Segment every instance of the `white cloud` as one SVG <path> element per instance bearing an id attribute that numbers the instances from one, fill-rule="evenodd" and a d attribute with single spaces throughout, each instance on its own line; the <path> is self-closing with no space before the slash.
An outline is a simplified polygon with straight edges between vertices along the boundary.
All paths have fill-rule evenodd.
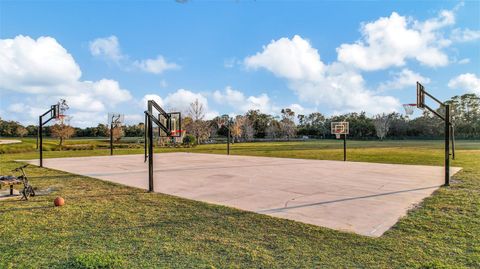
<path id="1" fill-rule="evenodd" d="M 91 54 L 95 56 L 105 57 L 107 59 L 118 63 L 122 59 L 126 57 L 122 55 L 119 45 L 118 38 L 112 35 L 113 36 L 102 38 L 98 38 L 90 42 L 89 46 Z"/>
<path id="2" fill-rule="evenodd" d="M 307 108 L 299 104 L 295 103 L 292 104 L 286 107 L 289 108 L 293 111 L 294 111 L 296 115 L 301 115 L 299 114 L 305 115 L 313 113 L 319 111 L 315 108 Z"/>
<path id="3" fill-rule="evenodd" d="M 14 118 L 24 121 L 43 113 L 51 104 L 62 98 L 66 99 L 70 107 L 69 114 L 77 114 L 70 123 L 80 126 L 89 120 L 90 124 L 96 124 L 94 117 L 84 117 L 85 114 L 99 113 L 113 107 L 117 104 L 131 100 L 131 95 L 129 91 L 121 88 L 117 81 L 108 79 L 102 79 L 98 81 L 82 81 L 80 68 L 71 55 L 53 37 L 40 37 L 36 40 L 26 36 L 18 36 L 12 39 L 0 39 L 0 90 L 25 93 L 23 104 L 27 113 L 21 115 L 13 114 Z M 13 113 L 16 107 L 11 107 Z M 36 115 L 30 115 L 31 111 Z"/>
<path id="4" fill-rule="evenodd" d="M 216 102 L 220 104 L 226 104 L 235 109 L 234 112 L 241 113 L 247 112 L 249 110 L 259 110 L 264 113 L 273 114 L 277 112 L 278 108 L 272 104 L 270 99 L 268 95 L 264 93 L 257 96 L 252 96 L 246 97 L 243 92 L 234 89 L 227 85 L 223 92 L 218 90 L 213 92 L 213 97 Z"/>
<path id="5" fill-rule="evenodd" d="M 263 47 L 263 51 L 256 54 L 245 59 L 245 65 L 249 68 L 257 69 L 260 68 L 265 68 L 277 76 L 296 80 L 303 79 L 314 80 L 323 73 L 324 66 L 316 49 L 312 48 L 308 41 L 297 35 L 295 35 L 292 39 L 286 38 L 281 38 L 277 40 L 272 40 L 268 45 Z"/>
<path id="6" fill-rule="evenodd" d="M 144 96 L 140 102 L 140 106 L 145 109 L 147 108 L 147 103 L 149 100 L 153 100 L 154 101 L 160 106 L 164 106 L 164 102 L 161 96 L 154 94 L 146 94 L 148 95 L 144 95 Z"/>
<path id="7" fill-rule="evenodd" d="M 148 59 L 134 62 L 133 65 L 142 70 L 146 72 L 157 74 L 160 74 L 167 70 L 173 70 L 178 69 L 181 67 L 180 66 L 174 63 L 170 63 L 165 60 L 163 56 L 159 55 L 156 59 Z"/>
<path id="8" fill-rule="evenodd" d="M 227 68 L 231 68 L 236 67 L 234 66 L 240 62 L 234 57 L 231 58 L 225 59 L 224 62 L 224 67 Z"/>
<path id="9" fill-rule="evenodd" d="M 470 63 L 470 59 L 469 58 L 465 58 L 460 60 L 459 59 L 458 64 L 466 64 Z"/>
<path id="10" fill-rule="evenodd" d="M 199 103 L 203 104 L 204 109 L 208 111 L 208 102 L 207 98 L 203 95 L 199 93 L 195 93 L 191 91 L 184 89 L 178 89 L 176 92 L 168 94 L 165 99 L 165 106 L 169 109 L 176 110 L 184 112 L 188 111 L 190 104 L 194 102 L 198 99 Z"/>
<path id="11" fill-rule="evenodd" d="M 128 124 L 137 124 L 143 122 L 144 122 L 144 115 L 142 114 L 126 114 L 125 117 L 125 123 Z"/>
<path id="12" fill-rule="evenodd" d="M 125 89 L 122 89 L 117 81 L 108 79 L 101 79 L 100 81 L 94 82 L 91 85 L 94 95 L 104 100 L 108 100 L 109 104 L 113 105 L 133 99 L 129 91 Z"/>
<path id="13" fill-rule="evenodd" d="M 415 86 L 417 81 L 423 83 L 421 84 L 426 84 L 430 83 L 430 79 L 412 71 L 406 68 L 405 68 L 398 72 L 393 73 L 393 79 L 386 82 L 381 83 L 378 88 L 379 91 L 383 91 L 395 89 L 403 89 L 411 86 Z"/>
<path id="14" fill-rule="evenodd" d="M 26 104 L 20 103 L 14 103 L 10 105 L 9 105 L 7 109 L 9 112 L 18 113 L 22 113 L 24 109 L 25 105 Z"/>
<path id="15" fill-rule="evenodd" d="M 453 30 L 451 34 L 451 39 L 456 42 L 465 42 L 474 41 L 480 39 L 480 32 L 478 29 L 477 31 L 469 29 L 461 29 L 457 28 Z"/>
<path id="16" fill-rule="evenodd" d="M 475 75 L 476 74 L 470 73 L 466 73 L 458 76 L 454 78 L 449 81 L 448 86 L 449 87 L 453 89 L 459 89 L 464 90 L 471 93 L 480 94 L 480 78 Z"/>
<path id="17" fill-rule="evenodd" d="M 208 99 L 204 94 L 200 93 L 196 93 L 189 90 L 183 89 L 178 89 L 176 92 L 170 93 L 164 98 L 156 94 L 148 94 L 144 96 L 140 102 L 142 107 L 146 108 L 146 104 L 148 100 L 155 100 L 166 112 L 173 111 L 179 111 L 185 114 L 188 112 L 191 103 L 195 102 L 196 99 L 203 105 L 205 114 L 205 119 L 212 119 L 220 114 L 216 111 L 209 109 Z"/>
<path id="18" fill-rule="evenodd" d="M 100 57 L 114 62 L 118 64 L 122 61 L 122 65 L 125 69 L 130 70 L 134 68 L 141 70 L 145 72 L 156 74 L 160 74 L 168 70 L 173 70 L 178 69 L 181 67 L 175 63 L 167 62 L 163 56 L 159 55 L 154 59 L 149 59 L 139 60 L 133 61 L 129 60 L 129 56 L 122 53 L 120 47 L 118 39 L 116 36 L 112 35 L 113 36 L 102 38 L 98 38 L 90 42 L 89 45 L 90 51 L 93 56 Z"/>
<path id="19" fill-rule="evenodd" d="M 292 39 L 282 38 L 277 41 L 273 41 L 260 52 L 251 57 L 247 57 L 245 61 L 246 67 L 265 68 L 278 76 L 287 79 L 289 87 L 298 95 L 301 101 L 345 112 L 362 110 L 373 113 L 393 111 L 397 109 L 400 105 L 398 100 L 392 97 L 378 95 L 366 88 L 363 77 L 355 71 L 341 63 L 334 63 L 327 66 L 321 62 L 317 50 L 312 47 L 309 42 L 299 36 L 296 36 Z"/>
<path id="20" fill-rule="evenodd" d="M 81 76 L 81 72 L 79 67 L 73 58 L 54 38 L 48 37 L 40 37 L 36 40 L 26 36 L 19 35 L 12 39 L 0 39 L 0 88 L 7 90 L 15 91 L 34 94 L 42 94 L 53 91 L 60 93 L 71 89 L 64 89 L 70 87 L 60 87 L 66 85 L 70 85 L 77 81 Z"/>
<path id="21" fill-rule="evenodd" d="M 455 17 L 453 11 L 443 11 L 436 17 L 422 22 L 416 21 L 400 15 L 394 11 L 389 17 L 383 17 L 373 22 L 367 23 L 361 27 L 362 39 L 353 44 L 342 44 L 337 50 L 339 61 L 363 70 L 379 70 L 388 68 L 392 66 L 404 66 L 407 59 L 415 59 L 422 64 L 433 67 L 444 66 L 449 62 L 447 54 L 441 49 L 450 45 L 450 40 L 444 38 L 440 29 L 455 24 Z"/>

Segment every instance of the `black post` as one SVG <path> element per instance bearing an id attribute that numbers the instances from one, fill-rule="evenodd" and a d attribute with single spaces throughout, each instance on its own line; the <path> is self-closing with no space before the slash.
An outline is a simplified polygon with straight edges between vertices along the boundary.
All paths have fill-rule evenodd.
<path id="1" fill-rule="evenodd" d="M 230 129 L 230 119 L 228 118 L 227 126 L 228 130 L 227 139 L 227 155 L 230 155 L 230 138 L 231 134 Z"/>
<path id="2" fill-rule="evenodd" d="M 147 152 L 147 137 L 148 127 L 147 129 L 148 123 L 148 115 L 146 111 L 145 113 L 144 130 L 144 162 L 148 161 L 147 160 L 148 155 Z"/>
<path id="3" fill-rule="evenodd" d="M 110 155 L 113 155 L 113 124 L 111 121 L 110 136 Z"/>
<path id="4" fill-rule="evenodd" d="M 448 105 L 445 105 L 445 182 L 444 186 L 449 186 L 450 176 L 450 105 L 446 104 Z"/>
<path id="5" fill-rule="evenodd" d="M 154 191 L 153 172 L 153 135 L 152 120 L 149 115 L 148 118 L 148 127 L 147 125 L 148 133 L 148 152 L 149 172 L 149 192 L 153 192 Z"/>
<path id="6" fill-rule="evenodd" d="M 343 142 L 344 154 L 344 160 L 345 162 L 347 158 L 346 145 L 346 136 L 348 135 L 344 134 L 344 142 L 343 140 L 344 144 Z"/>
<path id="7" fill-rule="evenodd" d="M 38 151 L 39 147 L 39 126 L 37 129 L 36 145 L 36 148 Z"/>
<path id="8" fill-rule="evenodd" d="M 39 147 L 40 163 L 40 167 L 43 167 L 43 139 L 42 116 L 39 116 L 39 128 L 38 132 L 39 140 Z"/>
<path id="9" fill-rule="evenodd" d="M 455 129 L 453 123 L 451 125 L 451 139 L 452 155 L 452 159 L 455 160 L 455 136 L 454 131 Z"/>

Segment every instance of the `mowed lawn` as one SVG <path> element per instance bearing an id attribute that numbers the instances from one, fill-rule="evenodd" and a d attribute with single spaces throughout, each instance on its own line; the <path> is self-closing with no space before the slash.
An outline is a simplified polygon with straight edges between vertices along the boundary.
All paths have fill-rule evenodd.
<path id="1" fill-rule="evenodd" d="M 372 238 L 277 218 L 140 190 L 58 171 L 31 166 L 26 169 L 33 185 L 40 190 L 50 190 L 49 194 L 35 197 L 27 202 L 16 199 L 0 201 L 0 268 L 148 268 L 169 267 L 192 268 L 316 268 L 403 268 L 480 268 L 480 141 L 457 141 L 457 159 L 451 164 L 465 168 L 456 174 L 451 187 L 442 188 L 403 218 L 380 238 Z M 354 161 L 435 165 L 443 165 L 443 141 L 348 141 L 348 159 Z M 342 141 L 326 140 L 322 141 L 236 144 L 232 146 L 232 154 L 281 157 L 342 160 Z M 38 158 L 30 139 L 22 144 L 0 146 L 6 152 L 13 147 L 29 152 L 0 154 L 0 174 L 11 174 L 10 170 L 20 165 L 13 160 Z M 44 157 L 108 155 L 108 149 L 70 151 L 46 151 Z M 156 149 L 157 152 L 182 151 L 225 154 L 225 145 L 201 145 L 192 149 Z M 66 206 L 57 208 L 51 203 L 57 195 L 66 198 Z M 141 148 L 132 149 L 124 148 L 116 150 L 116 154 L 144 153 Z M 82 143 L 105 143 L 96 141 L 81 140 Z M 79 141 L 70 141 L 73 145 Z"/>

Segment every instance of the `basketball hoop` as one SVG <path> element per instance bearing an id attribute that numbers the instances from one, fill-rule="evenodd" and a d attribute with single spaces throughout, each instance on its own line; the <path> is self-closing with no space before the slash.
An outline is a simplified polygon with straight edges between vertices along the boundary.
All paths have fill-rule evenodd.
<path id="1" fill-rule="evenodd" d="M 173 137 L 177 137 L 182 136 L 180 135 L 186 131 L 187 130 L 172 130 L 171 132 L 171 136 Z"/>
<path id="2" fill-rule="evenodd" d="M 217 121 L 217 125 L 219 129 L 223 127 L 223 126 L 227 126 L 229 122 L 229 118 L 230 119 L 228 115 L 224 115 L 220 117 L 219 118 Z"/>
<path id="3" fill-rule="evenodd" d="M 124 114 L 112 112 L 110 112 L 109 114 L 108 112 L 107 125 L 111 125 L 111 128 L 117 128 L 122 126 L 124 122 Z"/>
<path id="4" fill-rule="evenodd" d="M 346 135 L 349 134 L 349 122 L 345 122 L 345 121 L 343 122 L 332 122 L 331 125 L 331 134 L 334 134 L 336 137 L 336 139 L 340 139 L 342 134 Z"/>
<path id="5" fill-rule="evenodd" d="M 417 106 L 417 104 L 403 104 L 403 106 L 405 110 L 405 114 L 408 115 L 412 115 L 414 113 L 415 109 Z"/>

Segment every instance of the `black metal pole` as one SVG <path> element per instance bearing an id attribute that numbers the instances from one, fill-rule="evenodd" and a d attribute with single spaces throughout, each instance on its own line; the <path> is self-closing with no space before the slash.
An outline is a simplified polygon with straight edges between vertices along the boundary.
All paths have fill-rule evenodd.
<path id="1" fill-rule="evenodd" d="M 445 182 L 444 186 L 449 186 L 450 176 L 450 105 L 445 105 Z"/>
<path id="2" fill-rule="evenodd" d="M 110 136 L 110 155 L 113 155 L 113 124 L 111 121 Z"/>
<path id="3" fill-rule="evenodd" d="M 39 140 L 39 147 L 40 167 L 43 167 L 43 139 L 42 116 L 39 116 L 39 128 L 38 132 Z"/>
<path id="4" fill-rule="evenodd" d="M 153 192 L 154 191 L 153 172 L 153 135 L 152 120 L 149 115 L 148 118 L 148 152 L 149 172 L 149 192 Z"/>
<path id="5" fill-rule="evenodd" d="M 148 155 L 147 152 L 147 137 L 148 127 L 147 129 L 148 123 L 148 115 L 146 111 L 145 113 L 144 130 L 144 162 L 148 161 L 147 160 Z"/>
<path id="6" fill-rule="evenodd" d="M 39 148 L 39 131 L 40 125 L 37 129 L 36 145 L 36 147 L 37 151 Z"/>
<path id="7" fill-rule="evenodd" d="M 348 135 L 344 134 L 344 142 L 343 140 L 344 144 L 343 142 L 344 156 L 344 160 L 345 162 L 347 158 L 346 145 L 346 136 Z"/>
<path id="8" fill-rule="evenodd" d="M 455 129 L 453 124 L 451 124 L 451 138 L 452 154 L 452 159 L 455 160 L 455 135 L 454 131 Z"/>
<path id="9" fill-rule="evenodd" d="M 230 120 L 228 119 L 227 127 L 228 127 L 227 143 L 227 155 L 230 155 L 230 138 L 231 134 L 230 129 Z"/>

